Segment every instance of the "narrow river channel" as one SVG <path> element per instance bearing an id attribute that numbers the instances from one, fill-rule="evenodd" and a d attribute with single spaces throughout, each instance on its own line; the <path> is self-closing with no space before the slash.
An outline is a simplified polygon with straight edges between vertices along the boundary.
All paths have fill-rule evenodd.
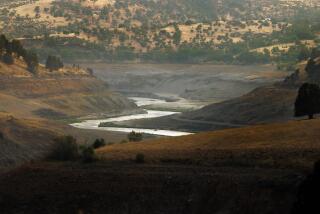
<path id="1" fill-rule="evenodd" d="M 141 114 L 137 114 L 125 116 L 115 117 L 106 119 L 92 120 L 86 120 L 79 123 L 70 124 L 71 126 L 82 129 L 88 129 L 101 130 L 118 132 L 122 132 L 129 133 L 133 131 L 141 133 L 164 136 L 181 136 L 193 134 L 188 132 L 183 132 L 171 130 L 150 129 L 134 128 L 109 127 L 99 127 L 99 123 L 110 122 L 116 122 L 134 120 L 138 119 L 155 118 L 162 117 L 170 115 L 179 114 L 180 112 L 167 111 L 163 111 L 151 110 L 145 109 L 146 113 Z M 159 104 L 166 103 L 166 100 L 137 97 L 133 97 L 129 99 L 133 99 L 138 106 L 142 107 L 154 104 Z"/>

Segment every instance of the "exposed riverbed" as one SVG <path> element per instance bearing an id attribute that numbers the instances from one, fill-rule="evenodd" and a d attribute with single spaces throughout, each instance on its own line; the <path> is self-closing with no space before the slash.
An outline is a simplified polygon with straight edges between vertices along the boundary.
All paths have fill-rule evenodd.
<path id="1" fill-rule="evenodd" d="M 125 116 L 115 117 L 105 119 L 93 120 L 86 120 L 82 122 L 78 123 L 71 124 L 71 126 L 82 129 L 104 130 L 107 131 L 122 132 L 129 133 L 133 131 L 141 133 L 164 136 L 180 136 L 192 134 L 188 132 L 183 132 L 171 130 L 146 129 L 139 128 L 135 128 L 107 127 L 99 127 L 99 123 L 108 123 L 126 121 L 141 119 L 156 118 L 177 114 L 181 112 L 169 111 L 163 111 L 151 110 L 145 109 L 146 112 L 141 114 L 137 114 Z M 147 106 L 155 104 L 166 103 L 167 101 L 159 99 L 144 98 L 136 97 L 129 98 L 134 100 L 137 105 L 141 107 Z"/>
<path id="2" fill-rule="evenodd" d="M 84 65 L 93 69 L 96 76 L 107 82 L 111 89 L 122 93 L 134 101 L 140 107 L 145 109 L 145 113 L 136 114 L 127 116 L 115 117 L 99 120 L 88 120 L 71 125 L 75 127 L 85 129 L 92 129 L 121 132 L 129 132 L 133 131 L 156 135 L 169 136 L 178 136 L 191 134 L 187 132 L 176 131 L 174 127 L 170 130 L 166 130 L 171 124 L 157 124 L 157 122 L 149 121 L 153 126 L 136 125 L 139 119 L 161 118 L 165 119 L 167 116 L 194 110 L 210 104 L 220 102 L 240 96 L 256 88 L 279 81 L 287 75 L 285 72 L 278 71 L 272 66 L 237 66 L 215 65 L 186 65 L 142 64 L 92 64 Z M 99 123 L 105 123 L 103 127 L 99 127 Z M 183 130 L 194 130 L 192 129 L 180 129 Z"/>

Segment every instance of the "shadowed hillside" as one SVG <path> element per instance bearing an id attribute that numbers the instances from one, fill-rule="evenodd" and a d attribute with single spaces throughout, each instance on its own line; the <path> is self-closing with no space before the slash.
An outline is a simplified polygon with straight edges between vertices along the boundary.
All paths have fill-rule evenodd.
<path id="1" fill-rule="evenodd" d="M 18 119 L 13 116 L 9 114 L 0 113 L 0 131 L 1 135 L 0 142 L 0 170 L 2 170 L 2 167 L 15 166 L 29 161 L 38 159 L 43 157 L 47 154 L 51 147 L 53 143 L 53 139 L 63 132 L 62 131 L 61 127 L 54 127 L 51 123 L 47 121 L 37 120 L 30 120 Z"/>

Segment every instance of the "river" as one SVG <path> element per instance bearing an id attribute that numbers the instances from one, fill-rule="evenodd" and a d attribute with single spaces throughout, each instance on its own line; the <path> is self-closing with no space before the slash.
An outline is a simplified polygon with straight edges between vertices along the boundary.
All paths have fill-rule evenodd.
<path id="1" fill-rule="evenodd" d="M 171 111 L 163 111 L 151 110 L 145 109 L 146 113 L 130 115 L 126 116 L 114 117 L 105 119 L 93 120 L 86 120 L 79 123 L 74 123 L 69 125 L 77 128 L 84 129 L 103 130 L 107 131 L 122 132 L 129 133 L 133 131 L 141 133 L 163 136 L 181 136 L 193 134 L 188 132 L 183 132 L 171 130 L 146 129 L 136 128 L 132 128 L 110 127 L 99 127 L 99 123 L 110 122 L 116 122 L 134 120 L 138 119 L 155 118 L 167 116 L 175 114 L 179 114 L 181 112 Z M 157 99 L 137 97 L 131 97 L 130 99 L 134 100 L 136 104 L 140 107 L 156 104 L 162 104 L 168 102 L 161 99 Z"/>

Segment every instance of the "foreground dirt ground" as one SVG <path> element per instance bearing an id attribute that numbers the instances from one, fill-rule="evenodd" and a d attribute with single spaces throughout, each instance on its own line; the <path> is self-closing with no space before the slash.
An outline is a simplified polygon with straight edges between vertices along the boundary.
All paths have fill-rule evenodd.
<path id="1" fill-rule="evenodd" d="M 125 164 L 100 162 L 93 164 L 71 163 L 40 163 L 24 166 L 1 176 L 0 183 L 0 201 L 1 213 L 131 213 L 135 214 L 168 213 L 182 214 L 189 213 L 258 213 L 262 214 L 269 213 L 289 213 L 294 202 L 298 185 L 304 177 L 304 173 L 284 169 L 280 170 L 274 169 L 239 167 L 235 168 L 229 167 L 209 167 L 190 165 L 164 164 L 143 164 L 129 163 Z"/>

